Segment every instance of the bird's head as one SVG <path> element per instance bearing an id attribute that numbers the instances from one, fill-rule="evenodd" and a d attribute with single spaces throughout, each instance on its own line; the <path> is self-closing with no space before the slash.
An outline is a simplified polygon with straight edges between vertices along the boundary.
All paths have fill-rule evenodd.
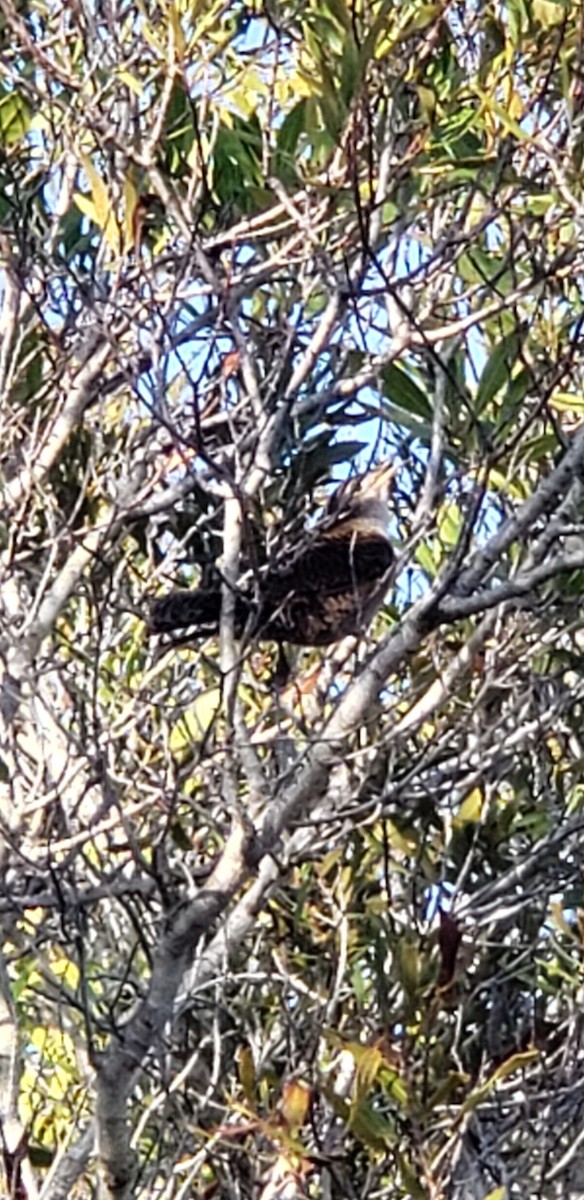
<path id="1" fill-rule="evenodd" d="M 343 482 L 331 497 L 327 509 L 327 518 L 333 518 L 335 522 L 342 522 L 346 519 L 353 522 L 358 521 L 377 528 L 386 533 L 391 514 L 389 502 L 397 469 L 396 462 L 386 462 L 360 475 L 352 477 Z"/>

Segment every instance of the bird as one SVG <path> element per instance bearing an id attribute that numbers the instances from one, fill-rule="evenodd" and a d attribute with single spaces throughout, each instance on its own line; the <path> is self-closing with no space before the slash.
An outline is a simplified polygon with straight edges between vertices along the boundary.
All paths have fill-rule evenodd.
<path id="1" fill-rule="evenodd" d="M 382 603 L 391 580 L 395 557 L 388 529 L 391 513 L 389 497 L 396 469 L 393 461 L 345 481 L 330 498 L 325 517 L 284 560 L 269 564 L 258 572 L 255 585 L 250 582 L 235 591 L 234 632 L 237 639 L 245 634 L 255 641 L 265 640 L 315 647 L 331 645 L 348 635 L 362 635 Z M 154 600 L 150 609 L 149 631 L 154 634 L 172 634 L 189 630 L 189 637 L 207 637 L 218 633 L 221 615 L 221 590 L 219 581 L 215 586 L 176 591 Z"/>

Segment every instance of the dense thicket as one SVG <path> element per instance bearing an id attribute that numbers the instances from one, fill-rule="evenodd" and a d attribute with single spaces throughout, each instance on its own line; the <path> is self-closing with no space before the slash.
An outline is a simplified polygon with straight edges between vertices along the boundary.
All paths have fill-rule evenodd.
<path id="1" fill-rule="evenodd" d="M 176 0 L 59 4 L 0 0 L 0 473 L 0 789 L 0 1136 L 4 1194 L 19 1200 L 96 1196 L 147 1198 L 501 1200 L 584 1196 L 580 1146 L 583 1114 L 582 669 L 581 598 L 584 576 L 582 293 L 584 262 L 584 56 L 581 6 L 544 0 L 473 5 L 376 0 L 240 3 Z M 286 684 L 273 645 L 236 643 L 226 602 L 219 639 L 171 647 L 149 637 L 145 620 L 152 597 L 220 570 L 226 589 L 284 551 L 321 509 L 335 481 L 390 457 L 397 465 L 393 532 L 399 568 L 392 594 L 368 633 L 328 650 L 294 651 Z"/>

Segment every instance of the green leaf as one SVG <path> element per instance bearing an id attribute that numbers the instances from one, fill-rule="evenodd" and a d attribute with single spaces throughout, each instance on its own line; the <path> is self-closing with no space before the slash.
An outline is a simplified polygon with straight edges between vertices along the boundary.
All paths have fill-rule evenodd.
<path id="1" fill-rule="evenodd" d="M 429 1200 L 429 1194 L 425 1187 L 420 1183 L 418 1171 L 415 1168 L 402 1153 L 396 1153 L 396 1161 L 399 1168 L 402 1184 L 406 1191 L 408 1200 Z"/>
<path id="2" fill-rule="evenodd" d="M 492 1073 L 489 1078 L 475 1088 L 465 1100 L 460 1109 L 461 1113 L 466 1113 L 472 1111 L 482 1103 L 493 1090 L 497 1083 L 518 1071 L 522 1070 L 540 1057 L 540 1051 L 533 1049 L 513 1054 L 496 1068 Z M 569 983 L 573 982 L 569 976 Z"/>
<path id="3" fill-rule="evenodd" d="M 285 118 L 278 132 L 273 169 L 275 174 L 286 186 L 297 187 L 299 178 L 295 157 L 299 139 L 306 128 L 308 105 L 306 98 L 302 98 L 292 109 Z"/>
<path id="4" fill-rule="evenodd" d="M 303 97 L 286 116 L 278 132 L 276 144 L 278 152 L 284 155 L 294 156 L 300 134 L 305 130 L 307 101 Z"/>
<path id="5" fill-rule="evenodd" d="M 31 1165 L 37 1169 L 45 1169 L 49 1167 L 53 1161 L 56 1152 L 39 1144 L 28 1142 L 27 1149 L 27 1155 L 30 1160 Z"/>
<path id="6" fill-rule="evenodd" d="M 365 68 L 372 56 L 377 57 L 376 51 L 378 40 L 383 32 L 387 34 L 389 18 L 394 9 L 393 0 L 384 0 L 375 20 L 371 26 L 361 47 L 360 55 L 361 69 Z M 393 43 L 386 37 L 382 50 L 385 55 Z"/>
<path id="7" fill-rule="evenodd" d="M 6 92 L 2 89 L 0 93 L 0 143 L 6 147 L 10 146 L 22 140 L 29 128 L 32 120 L 32 110 L 22 95 L 16 92 Z"/>
<path id="8" fill-rule="evenodd" d="M 463 517 L 459 505 L 454 501 L 449 501 L 442 508 L 439 514 L 437 529 L 439 539 L 445 546 L 452 547 L 457 546 L 463 525 Z"/>
<path id="9" fill-rule="evenodd" d="M 441 547 L 435 539 L 432 543 L 423 543 L 416 548 L 415 556 L 415 560 L 421 568 L 431 578 L 435 577 L 440 565 L 442 557 Z"/>
<path id="10" fill-rule="evenodd" d="M 525 396 L 532 384 L 532 373 L 526 368 L 522 368 L 512 378 L 505 394 L 502 410 L 502 420 L 505 421 L 515 417 L 517 410 L 520 406 Z"/>
<path id="11" fill-rule="evenodd" d="M 173 726 L 169 736 L 169 746 L 172 754 L 181 757 L 188 754 L 192 746 L 197 745 L 207 733 L 217 714 L 221 700 L 221 690 L 217 688 L 209 688 L 197 697 L 186 712 L 184 712 Z"/>
<path id="12" fill-rule="evenodd" d="M 357 89 L 360 78 L 360 58 L 358 48 L 351 30 L 347 35 L 344 43 L 341 64 L 341 94 L 345 104 L 349 105 Z"/>
<path id="13" fill-rule="evenodd" d="M 427 396 L 409 375 L 397 364 L 393 363 L 383 369 L 381 375 L 383 383 L 383 391 L 385 396 L 401 409 L 429 421 L 432 419 L 432 407 Z"/>
<path id="14" fill-rule="evenodd" d="M 468 252 L 463 254 L 459 260 L 459 269 L 464 282 L 489 284 L 495 281 L 498 293 L 507 294 L 517 283 L 517 275 L 520 264 L 514 264 L 512 269 L 502 270 L 506 264 L 503 256 L 490 254 L 477 246 L 473 246 Z"/>
<path id="15" fill-rule="evenodd" d="M 83 237 L 82 230 L 82 207 L 77 205 L 70 207 L 63 217 L 60 223 L 60 244 L 62 252 L 66 260 L 68 261 L 72 253 L 78 246 Z"/>
<path id="16" fill-rule="evenodd" d="M 394 1130 L 387 1120 L 380 1116 L 367 1101 L 362 1100 L 359 1104 L 354 1106 L 351 1111 L 348 1122 L 348 1126 L 358 1140 L 366 1146 L 375 1151 L 381 1151 L 387 1148 L 392 1143 L 394 1136 Z"/>
<path id="17" fill-rule="evenodd" d="M 384 1152 L 394 1139 L 394 1128 L 387 1121 L 377 1114 L 367 1102 L 362 1100 L 358 1105 L 351 1105 L 331 1088 L 324 1085 L 322 1091 L 325 1098 L 331 1106 L 336 1116 L 346 1124 L 359 1141 L 373 1151 Z"/>
<path id="18" fill-rule="evenodd" d="M 302 451 L 302 458 L 313 465 L 313 469 L 318 471 L 320 476 L 326 472 L 330 473 L 330 468 L 341 463 L 352 463 L 357 456 L 368 446 L 367 442 L 352 440 L 348 441 L 339 441 L 331 445 L 320 445 L 311 450 L 309 442 L 306 448 L 306 456 Z"/>
<path id="19" fill-rule="evenodd" d="M 262 200 L 256 206 L 262 208 L 266 207 L 266 198 L 270 195 L 265 190 L 263 174 L 261 167 L 261 136 L 256 118 L 252 117 L 249 121 L 237 121 L 232 128 L 224 124 L 220 128 L 217 136 L 213 168 L 214 188 L 219 199 L 222 204 L 237 202 L 243 212 L 249 212 L 254 210 L 253 188 L 261 189 Z"/>
<path id="20" fill-rule="evenodd" d="M 397 976 L 405 991 L 408 996 L 415 997 L 419 989 L 421 964 L 419 951 L 418 947 L 403 937 L 398 944 L 395 962 Z"/>
<path id="21" fill-rule="evenodd" d="M 522 339 L 520 331 L 514 329 L 511 333 L 502 339 L 492 352 L 483 370 L 477 389 L 475 404 L 475 415 L 480 415 L 492 400 L 503 385 L 510 379 Z"/>
<path id="22" fill-rule="evenodd" d="M 344 0 L 324 0 L 324 4 L 331 14 L 344 29 L 350 31 L 352 28 L 351 16 Z"/>
<path id="23" fill-rule="evenodd" d="M 333 140 L 337 140 L 343 126 L 346 114 L 340 96 L 338 96 L 330 79 L 323 78 L 319 100 L 319 105 L 324 125 Z"/>
<path id="24" fill-rule="evenodd" d="M 195 133 L 191 99 L 181 78 L 177 78 L 173 85 L 169 104 L 165 112 L 164 129 L 164 143 L 167 148 L 167 155 L 170 148 L 172 162 L 172 168 L 176 169 L 180 162 L 186 159 L 194 141 Z"/>

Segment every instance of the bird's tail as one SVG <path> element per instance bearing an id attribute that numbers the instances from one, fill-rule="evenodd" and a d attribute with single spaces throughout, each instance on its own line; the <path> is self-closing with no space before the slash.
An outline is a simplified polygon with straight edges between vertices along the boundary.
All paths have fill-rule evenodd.
<path id="1" fill-rule="evenodd" d="M 191 591 L 177 591 L 155 600 L 151 607 L 149 619 L 149 632 L 156 634 L 171 633 L 192 628 L 193 632 L 196 636 L 207 636 L 218 632 L 221 612 L 221 594 L 219 589 L 206 589 L 202 588 Z M 249 615 L 249 606 L 239 594 L 236 598 L 235 619 L 235 628 L 236 636 L 240 636 Z"/>

